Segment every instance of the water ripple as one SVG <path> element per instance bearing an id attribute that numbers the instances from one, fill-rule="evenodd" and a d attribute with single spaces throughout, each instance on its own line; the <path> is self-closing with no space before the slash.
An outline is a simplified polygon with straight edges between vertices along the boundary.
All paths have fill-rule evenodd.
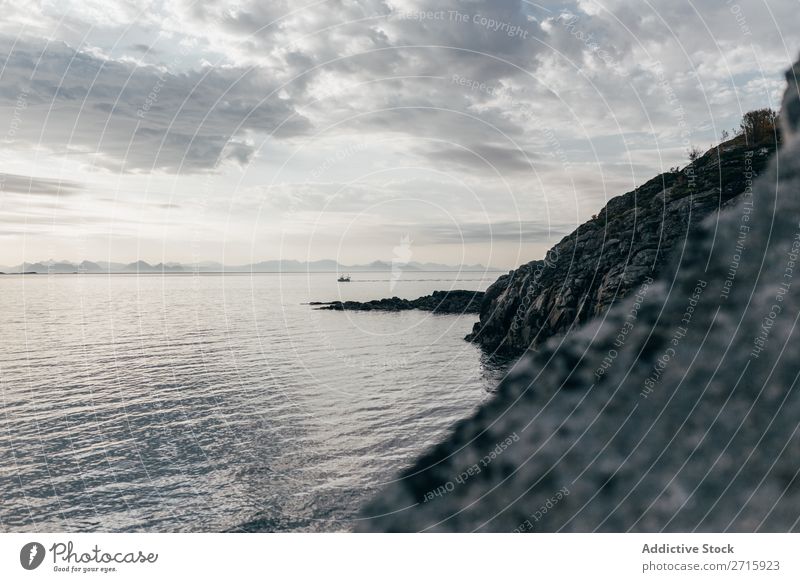
<path id="1" fill-rule="evenodd" d="M 485 398 L 507 364 L 490 362 L 463 340 L 475 316 L 433 316 L 419 311 L 390 314 L 316 311 L 301 303 L 313 300 L 347 299 L 362 300 L 393 295 L 412 298 L 445 288 L 484 289 L 492 280 L 475 278 L 458 281 L 438 275 L 405 281 L 363 281 L 358 285 L 340 286 L 327 274 L 287 277 L 274 274 L 232 277 L 5 277 L 0 280 L 0 398 L 0 488 L 4 501 L 0 514 L 0 531 L 112 531 L 347 530 L 360 504 Z"/>

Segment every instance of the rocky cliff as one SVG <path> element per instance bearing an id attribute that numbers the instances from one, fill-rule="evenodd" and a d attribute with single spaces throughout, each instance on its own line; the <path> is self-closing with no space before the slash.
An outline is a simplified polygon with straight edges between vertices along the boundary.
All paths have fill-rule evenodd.
<path id="1" fill-rule="evenodd" d="M 553 335 L 565 332 L 605 312 L 616 302 L 632 293 L 650 278 L 662 273 L 672 255 L 683 252 L 686 239 L 704 218 L 739 199 L 755 176 L 761 173 L 776 148 L 776 136 L 771 135 L 757 141 L 741 135 L 710 150 L 682 170 L 661 174 L 635 190 L 610 200 L 598 215 L 567 236 L 550 250 L 544 260 L 533 261 L 501 277 L 488 289 L 480 311 L 480 320 L 466 339 L 480 344 L 492 351 L 520 351 L 541 344 Z"/>
<path id="2" fill-rule="evenodd" d="M 788 75 L 789 87 L 780 116 L 785 144 L 749 194 L 692 230 L 667 271 L 598 318 L 565 336 L 555 337 L 524 355 L 490 400 L 471 417 L 457 424 L 449 437 L 421 457 L 364 509 L 359 529 L 378 531 L 795 531 L 800 530 L 800 360 L 797 356 L 800 312 L 800 101 L 797 70 Z"/>

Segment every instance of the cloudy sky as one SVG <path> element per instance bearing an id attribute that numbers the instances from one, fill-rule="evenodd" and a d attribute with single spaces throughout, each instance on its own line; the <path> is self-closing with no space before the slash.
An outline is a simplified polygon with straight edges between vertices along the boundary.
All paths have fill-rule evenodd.
<path id="1" fill-rule="evenodd" d="M 688 145 L 708 148 L 750 108 L 779 105 L 784 71 L 800 50 L 796 3 L 785 0 L 686 0 L 533 2 L 505 0 L 259 0 L 249 1 L 125 0 L 0 0 L 0 157 L 0 265 L 51 259 L 133 261 L 219 261 L 231 264 L 278 258 L 302 260 L 332 258 L 348 263 L 389 260 L 406 236 L 411 260 L 512 267 L 535 258 L 602 207 L 607 199 L 625 192 L 671 166 L 685 163 Z"/>

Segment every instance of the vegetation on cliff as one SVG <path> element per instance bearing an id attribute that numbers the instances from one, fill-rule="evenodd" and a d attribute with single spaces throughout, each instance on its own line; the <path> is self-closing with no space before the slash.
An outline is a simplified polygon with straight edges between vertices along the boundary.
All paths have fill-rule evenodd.
<path id="1" fill-rule="evenodd" d="M 779 142 L 774 111 L 765 108 L 745 114 L 738 135 L 699 155 L 691 155 L 695 159 L 683 169 L 675 168 L 652 179 L 633 191 L 612 199 L 598 214 L 555 245 L 542 260 L 534 260 L 499 278 L 487 291 L 480 309 L 480 319 L 466 339 L 480 344 L 491 351 L 519 352 L 539 345 L 554 335 L 566 332 L 605 312 L 615 303 L 633 293 L 654 276 L 665 275 L 672 257 L 684 252 L 686 239 L 706 217 L 750 195 L 753 179 L 763 171 Z"/>

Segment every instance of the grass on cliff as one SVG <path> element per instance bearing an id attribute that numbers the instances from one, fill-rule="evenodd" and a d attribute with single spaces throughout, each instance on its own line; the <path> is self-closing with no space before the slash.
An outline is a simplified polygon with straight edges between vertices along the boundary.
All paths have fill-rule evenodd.
<path id="1" fill-rule="evenodd" d="M 629 210 L 640 204 L 652 202 L 656 195 L 666 193 L 670 202 L 696 193 L 717 189 L 722 203 L 746 189 L 746 169 L 750 169 L 757 174 L 762 170 L 770 156 L 780 146 L 781 136 L 777 121 L 777 112 L 767 108 L 747 112 L 743 117 L 739 128 L 731 139 L 726 139 L 703 153 L 698 150 L 689 151 L 690 163 L 682 168 L 676 166 L 646 182 L 635 190 L 612 199 L 589 223 L 612 230 L 623 225 L 624 216 L 619 212 L 620 208 Z M 760 151 L 764 154 L 757 156 L 752 154 Z M 723 132 L 723 137 L 727 137 L 727 132 Z"/>

